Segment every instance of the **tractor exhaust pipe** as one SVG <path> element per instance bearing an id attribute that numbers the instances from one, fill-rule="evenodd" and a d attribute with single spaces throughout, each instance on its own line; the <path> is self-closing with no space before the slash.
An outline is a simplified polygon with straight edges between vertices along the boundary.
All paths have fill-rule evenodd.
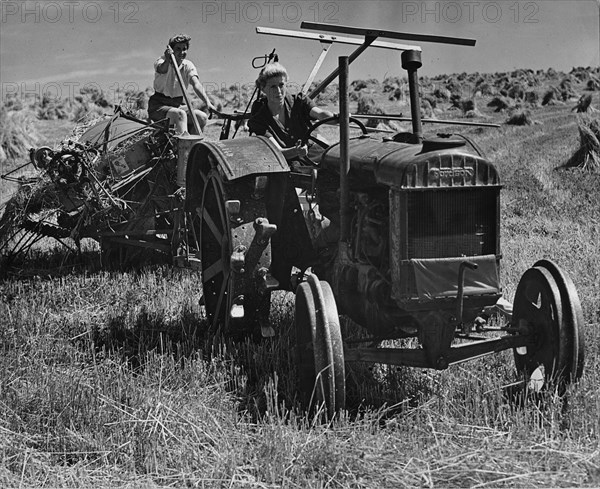
<path id="1" fill-rule="evenodd" d="M 408 76 L 410 99 L 413 135 L 417 143 L 422 142 L 423 138 L 421 119 L 420 104 L 417 69 L 422 66 L 420 51 L 412 50 L 402 51 L 401 58 L 402 68 L 408 71 Z"/>

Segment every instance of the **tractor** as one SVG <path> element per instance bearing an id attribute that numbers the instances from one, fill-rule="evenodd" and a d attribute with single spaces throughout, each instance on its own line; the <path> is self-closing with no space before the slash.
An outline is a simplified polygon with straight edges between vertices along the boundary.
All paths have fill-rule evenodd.
<path id="1" fill-rule="evenodd" d="M 275 334 L 269 322 L 271 292 L 280 289 L 295 291 L 295 330 L 300 393 L 306 405 L 324 405 L 330 417 L 345 406 L 345 362 L 367 362 L 443 370 L 459 362 L 512 348 L 517 369 L 526 378 L 540 376 L 563 387 L 582 376 L 584 351 L 582 309 L 570 277 L 550 260 L 540 260 L 524 273 L 518 285 L 513 305 L 503 299 L 500 284 L 500 177 L 495 166 L 468 140 L 456 137 L 425 138 L 422 134 L 417 71 L 421 64 L 421 49 L 403 45 L 400 63 L 407 72 L 410 92 L 412 131 L 381 138 L 372 137 L 359 118 L 348 115 L 348 74 L 350 62 L 380 37 L 473 45 L 468 39 L 421 36 L 343 26 L 304 22 L 301 27 L 364 36 L 364 42 L 349 57 L 340 57 L 338 68 L 309 95 L 313 97 L 339 75 L 339 143 L 324 146 L 321 158 L 306 167 L 292 169 L 269 139 L 258 136 L 213 142 L 199 140 L 179 155 L 179 168 L 185 168 L 185 212 L 188 228 L 184 245 L 200 269 L 206 313 L 212 330 L 228 336 L 260 332 L 263 337 Z M 349 318 L 367 331 L 363 346 L 345 344 L 340 327 L 340 314 Z M 416 338 L 415 347 L 391 348 L 373 346 L 387 340 Z M 323 43 L 357 40 L 319 34 L 313 37 Z M 325 120 L 312 125 L 302 141 L 316 140 L 314 132 Z M 293 32 L 262 28 L 261 33 L 294 36 Z M 362 134 L 350 138 L 349 124 L 359 126 Z M 487 321 L 497 311 L 502 321 Z M 296 37 L 310 37 L 304 31 Z"/>
<path id="2" fill-rule="evenodd" d="M 226 118 L 220 141 L 209 141 L 201 136 L 174 137 L 165 126 L 119 114 L 87 131 L 75 146 L 56 151 L 45 148 L 31 151 L 32 162 L 49 176 L 58 199 L 51 222 L 44 222 L 36 205 L 17 224 L 22 227 L 0 243 L 0 248 L 16 240 L 25 249 L 41 235 L 76 238 L 89 237 L 99 241 L 103 257 L 125 261 L 147 250 L 167 255 L 175 265 L 199 271 L 210 334 L 228 337 L 271 337 L 276 334 L 270 321 L 271 297 L 276 289 L 295 292 L 295 331 L 299 391 L 305 406 L 324 406 L 330 417 L 346 407 L 346 362 L 367 362 L 440 370 L 464 361 L 512 348 L 516 367 L 526 383 L 541 378 L 544 384 L 558 386 L 560 392 L 582 376 L 584 359 L 583 316 L 577 292 L 569 276 L 550 260 L 539 260 L 521 276 L 512 304 L 505 300 L 501 289 L 500 206 L 501 182 L 498 170 L 467 137 L 448 136 L 423 137 L 422 122 L 490 126 L 494 124 L 427 120 L 421 117 L 417 71 L 421 66 L 421 47 L 376 40 L 382 38 L 474 46 L 471 39 L 419 35 L 319 23 L 303 22 L 301 28 L 332 33 L 314 33 L 257 27 L 257 33 L 320 41 L 323 49 L 303 89 L 313 99 L 339 76 L 339 117 L 314 123 L 302 139 L 323 146 L 319 160 L 292 167 L 272 140 L 261 136 L 228 138 L 231 123 L 246 120 L 247 114 L 220 114 Z M 373 115 L 349 114 L 349 65 L 370 46 L 401 51 L 401 65 L 408 75 L 411 117 L 387 116 L 411 122 L 412 130 L 376 137 L 361 121 Z M 332 43 L 359 45 L 351 55 L 339 57 L 338 67 L 311 91 L 314 78 Z M 340 314 L 359 325 L 365 334 L 359 343 L 350 343 L 341 335 Z M 336 144 L 324 144 L 315 134 L 320 125 L 337 121 L 341 136 Z M 42 203 L 41 192 L 30 192 L 28 200 Z M 394 347 L 377 347 L 385 340 L 399 340 Z M 358 127 L 359 135 L 350 137 L 350 125 Z M 0 229 L 9 222 L 6 211 Z"/>

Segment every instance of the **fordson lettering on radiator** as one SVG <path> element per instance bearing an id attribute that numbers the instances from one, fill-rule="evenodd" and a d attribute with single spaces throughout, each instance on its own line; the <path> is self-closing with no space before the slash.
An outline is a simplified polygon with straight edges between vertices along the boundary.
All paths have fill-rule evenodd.
<path id="1" fill-rule="evenodd" d="M 475 170 L 471 167 L 466 167 L 464 168 L 433 168 L 429 170 L 429 176 L 430 180 L 434 181 L 443 180 L 451 180 L 455 178 L 472 179 Z"/>

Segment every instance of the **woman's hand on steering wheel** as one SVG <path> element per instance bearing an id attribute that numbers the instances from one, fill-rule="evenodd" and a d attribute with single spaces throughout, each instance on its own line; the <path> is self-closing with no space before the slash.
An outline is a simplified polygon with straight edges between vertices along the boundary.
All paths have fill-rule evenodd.
<path id="1" fill-rule="evenodd" d="M 324 148 L 329 147 L 320 140 L 311 134 L 319 127 L 324 124 L 335 121 L 339 122 L 339 114 L 335 115 L 318 121 L 312 124 L 307 130 L 301 140 L 301 144 L 308 144 L 309 140 L 311 140 L 319 145 Z M 349 119 L 349 123 L 355 123 L 361 130 L 364 136 L 369 134 L 364 124 L 358 119 L 351 117 Z"/>
<path id="2" fill-rule="evenodd" d="M 300 145 L 308 145 L 308 141 L 312 141 L 325 150 L 330 146 L 323 141 L 312 135 L 313 132 L 320 126 L 334 121 L 339 122 L 339 114 L 334 115 L 334 116 L 319 120 L 314 123 L 309 127 L 300 141 Z M 368 132 L 364 124 L 356 118 L 350 117 L 348 122 L 355 123 L 361 130 L 363 135 L 368 135 Z M 319 164 L 307 156 L 304 158 L 308 160 L 317 167 Z"/>

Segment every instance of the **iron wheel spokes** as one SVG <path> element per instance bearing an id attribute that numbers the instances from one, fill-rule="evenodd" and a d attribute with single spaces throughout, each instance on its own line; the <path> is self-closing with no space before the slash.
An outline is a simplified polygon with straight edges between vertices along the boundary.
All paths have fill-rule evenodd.
<path id="1" fill-rule="evenodd" d="M 216 331 L 218 323 L 226 320 L 227 293 L 229 286 L 229 274 L 228 259 L 231 253 L 229 242 L 227 221 L 223 217 L 225 213 L 223 209 L 224 196 L 221 185 L 216 179 L 216 172 L 210 172 L 208 176 L 202 176 L 205 182 L 201 206 L 198 213 L 201 221 L 201 253 L 203 289 L 207 313 L 211 322 L 211 330 Z"/>
<path id="2" fill-rule="evenodd" d="M 219 243 L 221 243 L 223 239 L 223 233 L 219 230 L 217 226 L 208 212 L 206 208 L 203 208 L 202 213 L 202 220 L 207 224 L 207 229 L 211 231 L 214 239 Z M 209 237 L 205 235 L 206 239 Z"/>
<path id="3" fill-rule="evenodd" d="M 208 281 L 206 282 L 213 280 L 219 273 L 223 274 L 225 270 L 223 264 L 223 260 L 217 260 L 205 269 L 203 271 L 203 280 Z"/>
<path id="4" fill-rule="evenodd" d="M 270 278 L 269 269 L 271 260 L 270 235 L 266 241 L 255 239 L 259 229 L 263 232 L 264 222 L 257 223 L 259 218 L 267 220 L 266 197 L 262 196 L 256 197 L 252 194 L 255 176 L 226 180 L 219 168 L 221 162 L 200 151 L 192 167 L 199 172 L 190 179 L 197 183 L 190 187 L 186 196 L 187 203 L 196 206 L 194 216 L 195 222 L 191 231 L 192 241 L 198 244 L 196 256 L 200 264 L 204 303 L 211 333 L 231 337 L 241 337 L 256 333 L 267 337 L 272 331 L 269 322 L 271 288 L 276 286 Z"/>
<path id="5" fill-rule="evenodd" d="M 227 326 L 227 319 L 229 315 L 229 311 L 227 310 L 228 300 L 228 291 L 230 282 L 229 278 L 229 274 L 224 275 L 217 297 L 211 328 L 212 331 L 216 331 L 220 320 L 225 320 L 225 329 Z"/>

